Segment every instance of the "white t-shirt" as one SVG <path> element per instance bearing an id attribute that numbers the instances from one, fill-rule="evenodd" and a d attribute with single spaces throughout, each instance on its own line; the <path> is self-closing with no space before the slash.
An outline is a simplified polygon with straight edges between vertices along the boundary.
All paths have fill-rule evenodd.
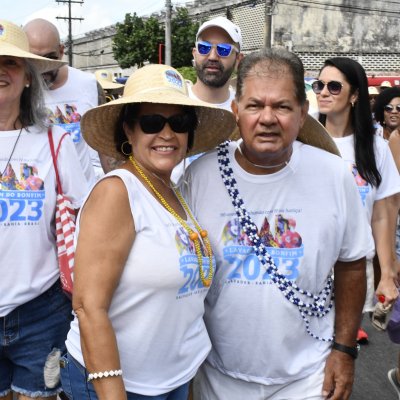
<path id="1" fill-rule="evenodd" d="M 116 335 L 126 391 L 152 396 L 168 392 L 189 381 L 194 375 L 209 352 L 211 345 L 203 320 L 204 308 L 204 299 L 208 291 L 199 278 L 199 269 L 196 253 L 187 233 L 170 213 L 158 202 L 131 172 L 121 169 L 116 169 L 105 176 L 119 176 L 126 186 L 136 231 L 135 239 L 120 280 L 112 299 L 111 305 L 108 313 Z M 80 344 L 80 336 L 77 318 L 71 324 L 66 344 L 71 355 L 84 365 Z M 209 262 L 207 257 L 203 257 L 204 269 L 207 276 Z M 75 235 L 79 236 L 79 221 Z M 187 224 L 192 225 L 189 219 Z"/>
<path id="2" fill-rule="evenodd" d="M 217 261 L 217 267 L 212 286 L 206 300 L 205 321 L 213 346 L 207 361 L 221 372 L 235 378 L 267 385 L 288 383 L 308 376 L 322 366 L 330 350 L 330 344 L 311 337 L 306 331 L 306 327 L 297 307 L 288 301 L 266 272 L 249 243 L 248 237 L 240 226 L 229 196 L 220 175 L 216 151 L 211 151 L 192 163 L 188 169 L 187 179 L 190 188 L 185 194 L 202 227 L 208 231 Z M 243 170 L 234 158 L 236 142 L 229 145 L 229 157 L 238 188 L 246 209 L 259 229 L 259 234 L 281 273 L 304 289 L 316 294 L 320 292 L 336 261 L 354 261 L 367 255 L 369 229 L 359 196 L 346 165 L 339 157 L 296 141 L 294 145 L 292 157 L 288 165 L 277 173 L 266 175 L 252 175 Z M 334 334 L 334 309 L 325 318 L 311 318 L 311 331 L 320 337 L 329 338 Z"/>
<path id="3" fill-rule="evenodd" d="M 0 132 L 0 173 L 4 173 L 0 178 L 0 230 L 1 234 L 0 249 L 1 258 L 0 267 L 1 271 L 0 288 L 0 317 L 7 315 L 18 306 L 32 300 L 50 288 L 59 277 L 55 231 L 56 180 L 47 132 L 30 126 L 29 131 L 23 130 L 17 142 L 19 130 Z M 71 139 L 68 134 L 62 141 L 58 157 L 58 167 L 63 191 L 71 200 L 75 208 L 79 208 L 88 190 L 88 185 L 82 171 L 74 168 L 79 161 Z M 53 127 L 54 144 L 56 149 L 64 131 L 58 127 Z M 5 167 L 16 142 L 15 149 L 9 167 Z"/>
<path id="4" fill-rule="evenodd" d="M 232 112 L 231 104 L 235 97 L 235 93 L 236 93 L 233 87 L 229 86 L 229 98 L 225 101 L 222 103 L 210 103 L 214 106 Z M 199 98 L 194 94 L 192 89 L 192 85 L 189 84 L 187 85 L 188 89 L 188 93 L 190 98 L 198 100 L 203 102 L 205 101 Z"/>
<path id="5" fill-rule="evenodd" d="M 373 187 L 369 184 L 360 176 L 356 167 L 354 144 L 354 135 L 349 135 L 341 138 L 332 137 L 339 150 L 342 157 L 347 164 L 354 177 L 358 190 L 366 211 L 369 223 L 371 223 L 373 207 L 374 202 L 390 196 L 396 193 L 400 192 L 400 177 L 391 152 L 387 142 L 380 136 L 374 135 L 374 149 L 377 167 L 382 178 L 382 182 L 378 188 Z"/>
<path id="6" fill-rule="evenodd" d="M 75 145 L 81 165 L 88 182 L 92 185 L 96 180 L 94 168 L 101 167 L 99 157 L 96 151 L 89 147 L 82 137 L 80 126 L 80 121 L 83 114 L 90 109 L 98 106 L 98 99 L 97 82 L 94 75 L 84 72 L 72 67 L 68 67 L 68 78 L 63 86 L 53 90 L 45 90 L 45 102 L 48 114 L 48 122 L 62 127 L 65 131 L 69 132 Z"/>
<path id="7" fill-rule="evenodd" d="M 376 159 L 377 168 L 382 178 L 382 182 L 378 188 L 372 186 L 365 181 L 360 175 L 356 167 L 354 144 L 354 135 L 350 135 L 342 138 L 332 138 L 336 144 L 342 157 L 348 165 L 349 169 L 352 173 L 367 215 L 368 222 L 371 225 L 374 202 L 390 196 L 396 193 L 400 192 L 400 177 L 391 152 L 387 142 L 383 138 L 376 135 L 374 137 L 374 151 Z M 367 258 L 372 259 L 375 253 L 375 249 L 367 256 Z M 371 236 L 371 246 L 375 248 L 374 242 L 373 236 Z"/>

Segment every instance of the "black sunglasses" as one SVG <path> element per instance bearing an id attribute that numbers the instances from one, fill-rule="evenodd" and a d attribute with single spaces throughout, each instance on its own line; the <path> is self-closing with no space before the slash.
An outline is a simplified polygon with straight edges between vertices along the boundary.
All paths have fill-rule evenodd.
<path id="1" fill-rule="evenodd" d="M 137 118 L 139 122 L 142 131 L 147 134 L 152 134 L 159 133 L 164 127 L 167 122 L 172 130 L 177 133 L 187 133 L 194 129 L 194 121 L 192 116 L 187 114 L 179 114 L 173 115 L 167 118 L 161 115 L 157 114 L 151 115 L 143 115 Z"/>
<path id="2" fill-rule="evenodd" d="M 384 111 L 389 112 L 393 112 L 395 108 L 397 112 L 400 112 L 400 104 L 395 105 L 397 106 L 390 105 L 392 104 L 388 104 L 384 106 Z"/>
<path id="3" fill-rule="evenodd" d="M 58 60 L 59 58 L 57 54 L 58 53 L 53 52 L 51 53 L 47 53 L 49 54 L 42 55 L 42 57 L 47 58 L 53 60 Z"/>
<path id="4" fill-rule="evenodd" d="M 313 90 L 315 94 L 320 94 L 326 85 L 330 94 L 334 95 L 338 95 L 341 92 L 343 85 L 341 82 L 337 81 L 330 81 L 326 83 L 320 80 L 318 80 L 312 83 L 312 90 Z"/>
<path id="5" fill-rule="evenodd" d="M 235 50 L 238 54 L 239 50 L 236 46 L 228 43 L 224 43 L 212 44 L 206 41 L 197 41 L 196 44 L 197 51 L 202 55 L 208 55 L 213 47 L 216 47 L 216 50 L 219 57 L 228 57 L 232 52 L 232 50 Z"/>

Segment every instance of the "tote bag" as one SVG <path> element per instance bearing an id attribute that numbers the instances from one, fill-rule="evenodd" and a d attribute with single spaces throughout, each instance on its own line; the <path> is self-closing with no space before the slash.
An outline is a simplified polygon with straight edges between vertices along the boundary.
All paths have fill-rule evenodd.
<path id="1" fill-rule="evenodd" d="M 68 133 L 65 133 L 61 138 L 56 152 L 55 149 L 51 129 L 50 127 L 48 130 L 48 135 L 50 146 L 56 177 L 57 187 L 56 210 L 55 218 L 56 226 L 56 241 L 61 284 L 63 289 L 67 296 L 71 297 L 73 289 L 74 248 L 74 239 L 75 229 L 76 213 L 68 197 L 64 195 L 61 184 L 57 164 L 57 158 L 62 141 Z"/>

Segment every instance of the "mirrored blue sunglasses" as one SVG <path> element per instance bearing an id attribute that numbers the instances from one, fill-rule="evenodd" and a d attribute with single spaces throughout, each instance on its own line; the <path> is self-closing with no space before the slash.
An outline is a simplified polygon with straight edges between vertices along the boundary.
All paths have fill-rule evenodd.
<path id="1" fill-rule="evenodd" d="M 208 55 L 213 47 L 216 47 L 216 50 L 219 57 L 226 57 L 230 56 L 230 55 L 233 49 L 234 50 L 238 53 L 239 53 L 239 49 L 235 46 L 231 44 L 227 43 L 224 43 L 212 44 L 206 41 L 197 41 L 196 44 L 196 48 L 200 55 Z"/>

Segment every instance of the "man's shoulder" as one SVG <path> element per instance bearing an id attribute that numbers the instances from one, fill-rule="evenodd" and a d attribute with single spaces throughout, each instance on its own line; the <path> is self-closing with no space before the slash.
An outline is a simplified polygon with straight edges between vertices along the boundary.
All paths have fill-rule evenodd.
<path id="1" fill-rule="evenodd" d="M 78 78 L 81 80 L 86 80 L 89 82 L 96 82 L 96 79 L 94 75 L 88 72 L 72 67 L 68 66 L 68 78 Z"/>
<path id="2" fill-rule="evenodd" d="M 217 158 L 218 158 L 217 149 L 214 149 L 202 154 L 191 162 L 189 166 L 188 165 L 187 170 L 192 176 L 208 175 L 209 171 L 213 170 L 218 172 L 219 168 Z"/>

